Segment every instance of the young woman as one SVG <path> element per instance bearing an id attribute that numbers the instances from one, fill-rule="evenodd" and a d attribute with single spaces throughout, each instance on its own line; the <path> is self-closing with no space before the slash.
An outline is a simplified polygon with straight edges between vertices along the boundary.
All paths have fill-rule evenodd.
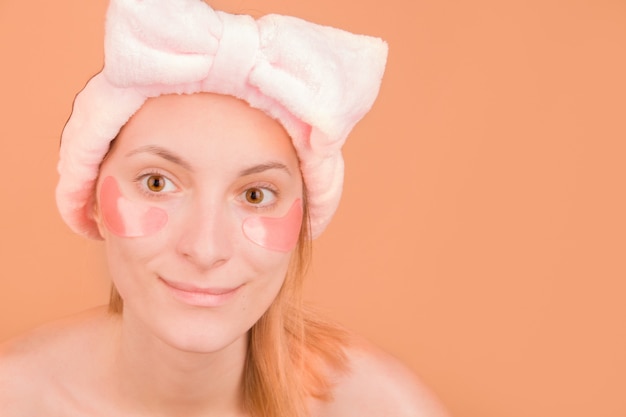
<path id="1" fill-rule="evenodd" d="M 304 307 L 300 299 L 310 240 L 320 234 L 334 213 L 341 191 L 343 172 L 341 147 L 353 125 L 370 109 L 378 91 L 387 52 L 383 41 L 282 16 L 250 17 L 216 12 L 200 0 L 112 0 L 107 18 L 105 67 L 76 98 L 73 113 L 63 133 L 57 199 L 62 216 L 75 232 L 104 240 L 113 287 L 110 305 L 45 327 L 4 345 L 0 351 L 0 408 L 3 416 L 348 416 L 444 416 L 443 410 L 404 366 Z"/>

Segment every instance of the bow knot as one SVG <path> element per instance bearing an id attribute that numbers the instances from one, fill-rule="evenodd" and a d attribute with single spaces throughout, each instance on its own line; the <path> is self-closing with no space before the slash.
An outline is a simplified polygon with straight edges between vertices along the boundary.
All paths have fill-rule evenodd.
<path id="1" fill-rule="evenodd" d="M 338 150 L 353 126 L 370 108 L 377 94 L 384 67 L 386 45 L 379 39 L 314 24 L 294 17 L 269 15 L 256 20 L 250 16 L 215 11 L 203 1 L 195 0 L 164 1 L 160 0 L 112 0 L 107 17 L 107 35 L 105 49 L 105 75 L 115 86 L 136 87 L 149 97 L 166 93 L 189 93 L 208 91 L 236 96 L 280 119 L 285 110 L 320 133 L 326 139 L 310 145 L 322 152 Z M 268 109 L 264 102 L 268 100 L 284 108 L 280 111 Z"/>

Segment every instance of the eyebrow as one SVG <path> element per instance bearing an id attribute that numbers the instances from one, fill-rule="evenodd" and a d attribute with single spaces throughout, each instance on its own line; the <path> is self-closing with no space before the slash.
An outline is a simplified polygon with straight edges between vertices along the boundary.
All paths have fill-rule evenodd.
<path id="1" fill-rule="evenodd" d="M 141 153 L 148 153 L 156 155 L 162 158 L 180 166 L 184 168 L 189 171 L 194 171 L 190 163 L 181 157 L 170 151 L 162 147 L 154 145 L 146 145 L 132 150 L 126 154 L 126 158 Z"/>
<path id="2" fill-rule="evenodd" d="M 284 164 L 279 162 L 267 162 L 269 163 L 258 164 L 240 171 L 239 176 L 245 176 L 249 175 L 263 172 L 274 169 L 284 170 L 287 174 L 291 176 L 292 174 L 288 167 Z"/>
<path id="3" fill-rule="evenodd" d="M 183 158 L 179 156 L 167 149 L 156 145 L 145 145 L 130 151 L 125 155 L 128 157 L 142 153 L 148 153 L 153 154 L 178 165 L 193 173 L 194 170 L 192 165 Z M 239 176 L 245 176 L 263 172 L 274 169 L 282 170 L 291 176 L 292 174 L 288 167 L 284 164 L 279 162 L 272 161 L 270 162 L 264 163 L 252 166 L 239 172 Z"/>

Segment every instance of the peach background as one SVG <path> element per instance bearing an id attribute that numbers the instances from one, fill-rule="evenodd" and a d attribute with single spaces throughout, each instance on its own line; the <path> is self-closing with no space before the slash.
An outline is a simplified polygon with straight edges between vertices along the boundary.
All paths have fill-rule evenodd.
<path id="1" fill-rule="evenodd" d="M 356 128 L 345 149 L 347 172 L 345 198 L 331 227 L 317 242 L 307 297 L 324 307 L 334 317 L 405 360 L 430 385 L 455 416 L 483 417 L 626 416 L 626 282 L 625 159 L 626 153 L 626 3 L 619 0 L 418 1 L 321 0 L 303 3 L 289 0 L 219 0 L 212 4 L 230 11 L 284 13 L 385 38 L 392 47 L 381 95 L 371 114 Z M 40 323 L 105 302 L 108 285 L 99 244 L 73 236 L 57 216 L 53 196 L 58 139 L 75 93 L 101 65 L 104 0 L 0 1 L 0 146 L 0 263 L 0 339 L 5 339 Z"/>

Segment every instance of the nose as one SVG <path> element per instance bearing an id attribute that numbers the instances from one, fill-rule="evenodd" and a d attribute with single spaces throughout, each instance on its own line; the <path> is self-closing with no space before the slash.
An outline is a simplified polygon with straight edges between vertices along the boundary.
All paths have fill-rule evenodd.
<path id="1" fill-rule="evenodd" d="M 180 234 L 177 246 L 178 253 L 193 263 L 201 270 L 216 268 L 225 263 L 231 258 L 233 246 L 234 234 L 237 230 L 235 223 L 227 208 L 220 204 L 198 203 L 182 214 Z"/>

